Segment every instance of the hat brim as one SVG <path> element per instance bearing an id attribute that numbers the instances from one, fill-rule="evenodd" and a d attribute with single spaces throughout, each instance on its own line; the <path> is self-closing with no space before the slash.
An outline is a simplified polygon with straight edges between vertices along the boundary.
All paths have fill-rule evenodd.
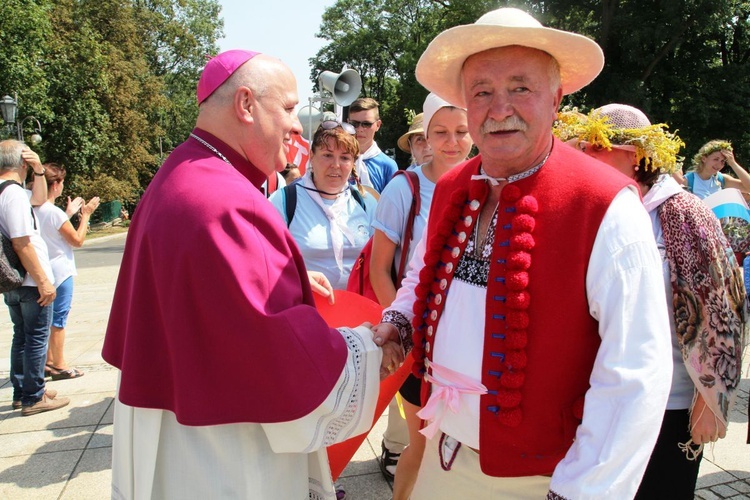
<path id="1" fill-rule="evenodd" d="M 411 151 L 409 139 L 412 135 L 423 134 L 425 133 L 422 129 L 416 129 L 407 132 L 400 137 L 397 142 L 398 147 L 404 152 L 411 154 Z"/>
<path id="2" fill-rule="evenodd" d="M 470 56 L 490 49 L 511 46 L 522 46 L 536 49 L 546 52 L 556 59 L 560 67 L 562 91 L 566 95 L 581 89 L 593 81 L 603 68 L 605 56 L 597 43 L 587 37 L 577 34 L 545 27 L 523 27 L 473 24 L 451 28 L 438 35 L 429 45 L 420 58 L 416 67 L 416 79 L 426 88 L 456 106 L 466 108 L 461 75 L 463 65 Z"/>

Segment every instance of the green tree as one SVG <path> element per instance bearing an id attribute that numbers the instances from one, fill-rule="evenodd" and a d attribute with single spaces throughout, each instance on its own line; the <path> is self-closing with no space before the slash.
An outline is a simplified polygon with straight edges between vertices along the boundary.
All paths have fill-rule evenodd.
<path id="1" fill-rule="evenodd" d="M 42 122 L 44 140 L 38 147 L 43 160 L 60 162 L 68 169 L 67 192 L 73 195 L 101 195 L 104 200 L 133 200 L 139 196 L 161 163 L 162 151 L 166 152 L 185 139 L 197 116 L 195 87 L 206 56 L 217 52 L 216 41 L 222 34 L 223 23 L 219 16 L 220 8 L 216 0 L 84 0 L 34 1 L 6 0 L 0 6 L 3 23 L 0 35 L 0 94 L 18 92 L 19 116 L 34 115 Z"/>
<path id="2" fill-rule="evenodd" d="M 134 4 L 139 34 L 143 41 L 147 61 L 151 70 L 164 84 L 165 103 L 151 119 L 162 128 L 164 135 L 155 147 L 161 151 L 168 152 L 186 139 L 196 120 L 198 111 L 195 95 L 195 88 L 207 56 L 215 55 L 219 50 L 216 41 L 223 36 L 223 21 L 220 15 L 221 8 L 217 0 L 135 0 Z"/>
<path id="3" fill-rule="evenodd" d="M 338 68 L 345 62 L 362 74 L 364 82 L 363 95 L 375 97 L 383 103 L 385 124 L 380 139 L 381 147 L 391 148 L 406 126 L 403 108 L 419 109 L 427 92 L 413 79 L 416 63 L 429 42 L 440 32 L 456 25 L 472 23 L 485 12 L 503 6 L 516 6 L 528 11 L 544 25 L 585 34 L 598 42 L 605 53 L 605 66 L 601 74 L 591 85 L 565 99 L 564 103 L 588 109 L 612 102 L 631 104 L 642 109 L 656 122 L 668 122 L 687 142 L 685 154 L 690 157 L 706 140 L 719 137 L 733 141 L 740 163 L 750 164 L 750 124 L 745 110 L 750 99 L 750 2 L 735 0 L 722 1 L 704 0 L 642 2 L 635 0 L 575 0 L 498 2 L 494 1 L 453 2 L 442 0 L 340 0 L 325 12 L 318 36 L 330 41 L 311 61 L 313 79 L 324 69 Z"/>
<path id="4" fill-rule="evenodd" d="M 18 115 L 19 119 L 32 115 L 38 118 L 42 123 L 46 123 L 51 116 L 51 111 L 47 105 L 48 81 L 44 66 L 48 49 L 48 40 L 53 31 L 49 16 L 52 5 L 52 1 L 42 0 L 32 2 L 20 0 L 4 0 L 0 5 L 0 17 L 2 24 L 0 31 L 0 97 L 7 95 L 18 98 Z"/>

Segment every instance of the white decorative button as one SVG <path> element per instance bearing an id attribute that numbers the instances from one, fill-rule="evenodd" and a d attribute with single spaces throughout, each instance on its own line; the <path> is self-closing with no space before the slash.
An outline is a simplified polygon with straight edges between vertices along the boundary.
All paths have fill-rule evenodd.
<path id="1" fill-rule="evenodd" d="M 442 301 L 442 296 L 439 294 L 437 294 L 434 299 L 434 301 L 436 305 L 440 305 Z"/>
<path id="2" fill-rule="evenodd" d="M 450 263 L 450 262 L 446 264 L 445 269 L 448 274 L 452 273 L 453 269 L 453 263 Z"/>
<path id="3" fill-rule="evenodd" d="M 451 254 L 454 259 L 459 257 L 460 252 L 460 248 L 458 247 L 454 247 L 451 252 Z"/>
<path id="4" fill-rule="evenodd" d="M 432 321 L 436 321 L 437 319 L 438 314 L 436 310 L 432 310 L 430 314 L 430 318 Z"/>
<path id="5" fill-rule="evenodd" d="M 467 236 L 465 232 L 460 232 L 457 238 L 459 242 L 459 243 L 463 243 L 466 240 Z"/>
<path id="6" fill-rule="evenodd" d="M 441 290 L 445 290 L 447 287 L 447 279 L 444 278 L 440 280 L 439 285 L 439 286 Z"/>
<path id="7" fill-rule="evenodd" d="M 473 218 L 470 216 L 466 216 L 465 220 L 464 218 L 464 223 L 466 227 L 470 227 L 473 221 Z"/>
<path id="8" fill-rule="evenodd" d="M 426 353 L 429 353 L 430 351 L 431 345 L 430 347 L 430 342 L 426 342 L 425 349 Z"/>
<path id="9" fill-rule="evenodd" d="M 480 206 L 480 202 L 476 199 L 475 199 L 470 202 L 470 208 L 472 211 L 476 211 L 479 207 Z"/>
<path id="10" fill-rule="evenodd" d="M 433 326 L 428 326 L 427 331 L 427 335 L 428 337 L 432 337 L 434 329 L 433 330 Z"/>

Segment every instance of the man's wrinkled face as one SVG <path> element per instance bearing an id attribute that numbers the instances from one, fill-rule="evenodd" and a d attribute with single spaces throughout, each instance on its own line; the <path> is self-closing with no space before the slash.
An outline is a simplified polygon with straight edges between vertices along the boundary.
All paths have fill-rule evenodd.
<path id="1" fill-rule="evenodd" d="M 468 58 L 463 66 L 462 75 L 468 114 L 469 130 L 483 158 L 483 163 L 517 171 L 531 167 L 543 159 L 551 144 L 552 139 L 551 130 L 562 95 L 562 90 L 553 77 L 554 62 L 549 55 L 539 50 L 518 46 L 510 46 L 481 52 Z"/>

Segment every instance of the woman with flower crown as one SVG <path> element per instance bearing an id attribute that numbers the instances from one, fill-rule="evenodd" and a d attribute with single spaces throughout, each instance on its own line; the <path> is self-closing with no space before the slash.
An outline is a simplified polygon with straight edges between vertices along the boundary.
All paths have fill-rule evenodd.
<path id="1" fill-rule="evenodd" d="M 675 174 L 675 178 L 692 193 L 702 199 L 724 188 L 735 188 L 750 194 L 750 174 L 741 166 L 737 162 L 734 156 L 732 145 L 728 141 L 716 139 L 708 142 L 702 146 L 693 158 L 691 167 L 686 175 L 682 177 L 679 172 Z M 737 177 L 722 173 L 721 171 L 728 164 Z"/>
<path id="2" fill-rule="evenodd" d="M 677 152 L 684 143 L 663 124 L 652 125 L 640 110 L 623 104 L 611 104 L 593 111 L 588 116 L 566 112 L 556 124 L 555 131 L 558 137 L 575 143 L 582 151 L 611 166 L 637 182 L 652 222 L 654 237 L 663 260 L 663 273 L 670 316 L 670 334 L 673 348 L 673 378 L 669 397 L 659 436 L 635 499 L 670 498 L 692 500 L 704 445 L 725 437 L 729 413 L 740 381 L 743 338 L 745 293 L 738 265 L 717 219 L 708 207 L 689 194 L 669 175 L 677 168 Z"/>

